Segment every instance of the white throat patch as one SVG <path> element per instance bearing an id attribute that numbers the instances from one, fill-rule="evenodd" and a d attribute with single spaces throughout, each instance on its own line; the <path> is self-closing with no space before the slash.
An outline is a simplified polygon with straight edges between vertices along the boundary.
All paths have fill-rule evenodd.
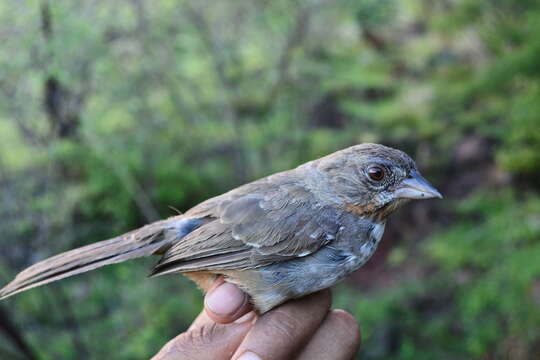
<path id="1" fill-rule="evenodd" d="M 382 223 L 377 223 L 375 224 L 371 233 L 371 235 L 377 244 L 380 241 L 384 232 L 386 223 L 384 222 Z"/>

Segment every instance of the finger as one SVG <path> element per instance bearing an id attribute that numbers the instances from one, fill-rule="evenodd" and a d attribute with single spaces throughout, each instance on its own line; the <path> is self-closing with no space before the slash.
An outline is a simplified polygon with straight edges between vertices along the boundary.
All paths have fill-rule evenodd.
<path id="1" fill-rule="evenodd" d="M 213 321 L 207 314 L 204 310 L 197 316 L 197 317 L 192 323 L 188 330 L 188 331 L 202 326 L 207 323 L 213 322 Z"/>
<path id="2" fill-rule="evenodd" d="M 193 326 L 186 332 L 179 335 L 164 346 L 151 360 L 195 360 L 229 360 L 248 332 L 252 325 L 255 317 L 253 312 L 250 317 L 242 317 L 243 321 L 239 321 L 228 325 L 218 324 L 213 321 L 203 312 L 197 317 L 198 326 Z"/>
<path id="3" fill-rule="evenodd" d="M 360 329 L 355 318 L 348 313 L 342 310 L 333 310 L 328 313 L 321 326 L 315 333 L 301 353 L 297 360 L 323 360 L 327 359 L 340 360 L 351 360 L 358 350 L 360 343 Z"/>
<path id="4" fill-rule="evenodd" d="M 250 359 L 279 360 L 292 358 L 307 342 L 315 332 L 327 313 L 331 302 L 331 295 L 328 289 L 297 300 L 290 301 L 259 317 L 253 327 L 235 353 L 232 359 L 238 360 Z"/>
<path id="5" fill-rule="evenodd" d="M 234 321 L 251 311 L 251 305 L 248 296 L 235 285 L 227 282 L 226 282 L 220 277 L 209 290 L 205 298 L 205 310 L 208 316 L 216 322 L 221 323 L 229 323 Z"/>

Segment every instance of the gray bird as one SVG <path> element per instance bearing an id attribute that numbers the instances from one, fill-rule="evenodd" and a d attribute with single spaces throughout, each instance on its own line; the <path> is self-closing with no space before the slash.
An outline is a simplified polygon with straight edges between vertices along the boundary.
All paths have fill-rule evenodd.
<path id="1" fill-rule="evenodd" d="M 441 194 L 420 175 L 414 161 L 401 151 L 377 144 L 362 144 L 350 147 L 292 169 L 257 180 L 205 201 L 182 214 L 150 224 L 117 237 L 68 251 L 37 263 L 18 274 L 15 279 L 0 291 L 0 300 L 25 290 L 103 266 L 153 254 L 162 256 L 152 272 L 152 276 L 173 273 L 182 273 L 195 281 L 202 290 L 207 291 L 218 276 L 224 276 L 227 281 L 236 284 L 249 295 L 256 310 L 262 314 L 290 299 L 300 297 L 331 286 L 362 266 L 374 253 L 381 239 L 388 215 L 411 199 L 442 198 Z"/>

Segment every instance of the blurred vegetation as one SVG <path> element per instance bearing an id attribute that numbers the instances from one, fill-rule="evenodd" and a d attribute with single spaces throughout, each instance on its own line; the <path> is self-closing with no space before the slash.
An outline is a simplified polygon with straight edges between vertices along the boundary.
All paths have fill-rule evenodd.
<path id="1" fill-rule="evenodd" d="M 540 2 L 531 0 L 421 0 L 189 1 L 106 1 L 26 0 L 0 3 L 0 278 L 5 282 L 23 268 L 54 253 L 110 237 L 176 212 L 168 206 L 184 210 L 203 200 L 241 184 L 356 143 L 377 142 L 400 148 L 416 158 L 423 173 L 447 195 L 443 201 L 413 203 L 391 218 L 382 247 L 368 265 L 335 290 L 336 305 L 355 313 L 363 329 L 362 359 L 532 359 L 540 353 L 540 118 Z M 146 281 L 145 277 L 155 258 L 110 267 L 17 296 L 0 304 L 0 359 L 147 359 L 172 337 L 185 329 L 201 307 L 201 296 L 192 283 L 176 275 Z"/>

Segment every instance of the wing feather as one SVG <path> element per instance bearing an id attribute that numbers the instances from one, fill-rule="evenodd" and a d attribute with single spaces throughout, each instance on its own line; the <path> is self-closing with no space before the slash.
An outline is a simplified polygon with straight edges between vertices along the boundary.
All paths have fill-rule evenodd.
<path id="1" fill-rule="evenodd" d="M 299 180 L 291 182 L 290 177 L 281 177 L 272 176 L 210 200 L 187 212 L 186 217 L 192 213 L 198 216 L 204 215 L 213 219 L 192 232 L 169 249 L 154 269 L 153 275 L 166 273 L 205 270 L 248 269 L 311 254 L 334 239 L 339 229 L 339 217 L 337 209 L 321 206 L 313 194 Z"/>

